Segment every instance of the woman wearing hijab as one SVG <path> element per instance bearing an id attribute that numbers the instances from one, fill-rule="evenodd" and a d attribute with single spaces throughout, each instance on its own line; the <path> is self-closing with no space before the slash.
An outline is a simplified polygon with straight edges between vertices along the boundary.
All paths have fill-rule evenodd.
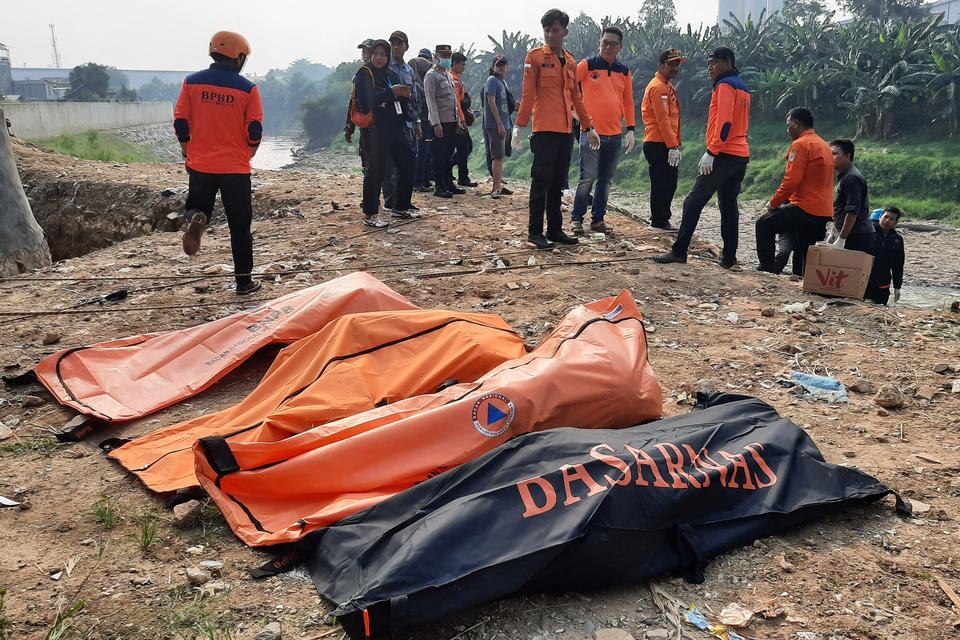
<path id="1" fill-rule="evenodd" d="M 363 202 L 364 224 L 376 228 L 385 227 L 389 224 L 380 217 L 380 194 L 384 177 L 387 157 L 391 157 L 399 173 L 392 216 L 403 220 L 413 217 L 410 210 L 413 181 L 414 158 L 404 138 L 404 133 L 409 114 L 410 88 L 402 84 L 395 74 L 387 68 L 392 48 L 386 40 L 375 40 L 371 46 L 370 62 L 364 65 L 355 77 L 357 110 L 363 114 L 373 113 L 373 121 L 370 127 L 371 139 L 369 165 L 363 180 Z"/>

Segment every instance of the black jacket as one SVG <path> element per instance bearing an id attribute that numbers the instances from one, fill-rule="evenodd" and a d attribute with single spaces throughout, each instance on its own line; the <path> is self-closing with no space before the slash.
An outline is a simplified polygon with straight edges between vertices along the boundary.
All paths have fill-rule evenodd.
<path id="1" fill-rule="evenodd" d="M 894 229 L 888 233 L 882 230 L 878 223 L 874 223 L 875 237 L 875 248 L 876 252 L 873 272 L 873 276 L 877 286 L 889 286 L 892 280 L 894 290 L 902 288 L 904 266 L 905 262 L 905 250 L 902 236 Z"/>

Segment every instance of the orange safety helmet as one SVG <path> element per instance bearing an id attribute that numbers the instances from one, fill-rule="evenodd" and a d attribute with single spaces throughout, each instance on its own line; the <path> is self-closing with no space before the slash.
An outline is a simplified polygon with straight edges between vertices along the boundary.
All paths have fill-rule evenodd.
<path id="1" fill-rule="evenodd" d="M 247 39 L 242 35 L 238 33 L 229 31 L 218 31 L 213 35 L 209 44 L 208 54 L 217 53 L 232 59 L 240 59 L 240 56 L 248 57 L 251 52 L 251 47 Z"/>

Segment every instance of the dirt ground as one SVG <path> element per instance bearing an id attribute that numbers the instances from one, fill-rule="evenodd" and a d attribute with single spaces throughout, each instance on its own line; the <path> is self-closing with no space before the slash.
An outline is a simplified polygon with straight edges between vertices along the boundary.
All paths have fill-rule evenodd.
<path id="1" fill-rule="evenodd" d="M 758 396 L 807 429 L 829 461 L 861 468 L 929 509 L 908 520 L 894 514 L 891 498 L 715 558 L 701 586 L 664 578 L 661 587 L 686 602 L 713 612 L 738 601 L 759 614 L 740 634 L 751 639 L 943 639 L 960 637 L 960 610 L 940 585 L 960 592 L 960 417 L 960 394 L 950 392 L 960 373 L 960 316 L 945 310 L 833 303 L 801 293 L 798 282 L 752 271 L 747 240 L 753 230 L 745 213 L 741 271 L 726 272 L 717 265 L 715 245 L 698 241 L 687 265 L 659 266 L 648 259 L 668 246 L 669 238 L 624 215 L 609 214 L 616 231 L 604 240 L 544 254 L 524 248 L 526 192 L 495 202 L 479 188 L 448 202 L 418 195 L 424 218 L 373 233 L 359 223 L 360 182 L 356 173 L 334 162 L 315 172 L 261 172 L 256 175 L 256 263 L 268 272 L 302 270 L 297 276 L 268 276 L 259 301 L 357 270 L 367 270 L 421 306 L 500 313 L 533 347 L 570 306 L 631 289 L 649 323 L 650 359 L 664 390 L 664 413 L 671 416 L 689 409 L 681 400 L 707 378 L 722 389 Z M 300 571 L 256 582 L 246 572 L 269 557 L 239 544 L 211 504 L 194 529 L 174 529 L 169 511 L 96 448 L 108 436 L 132 437 L 236 402 L 254 387 L 273 355 L 265 352 L 206 393 L 137 422 L 104 430 L 77 444 L 57 444 L 51 434 L 71 417 L 39 385 L 0 388 L 0 420 L 13 434 L 0 443 L 0 494 L 25 504 L 0 510 L 0 587 L 7 590 L 0 620 L 12 624 L 11 638 L 252 638 L 267 622 L 280 622 L 284 638 L 341 638 L 309 579 Z M 230 261 L 228 234 L 220 219 L 194 259 L 181 254 L 179 235 L 160 230 L 58 263 L 41 275 L 66 277 L 179 275 L 183 280 L 3 282 L 1 364 L 12 374 L 59 349 L 139 333 L 182 328 L 236 312 L 246 304 L 230 291 L 231 278 L 203 272 Z M 418 640 L 591 639 L 613 627 L 634 639 L 666 637 L 667 621 L 655 607 L 647 585 L 628 585 L 597 592 L 520 596 L 494 602 L 408 635 Z M 20 143 L 16 148 L 27 191 L 69 201 L 68 183 L 99 185 L 79 204 L 86 217 L 96 218 L 95 203 L 114 197 L 122 206 L 103 208 L 103 216 L 146 215 L 142 224 L 161 229 L 165 212 L 154 217 L 152 206 L 168 201 L 167 213 L 182 204 L 183 169 L 176 165 L 113 165 L 69 160 Z M 906 395 L 904 408 L 887 411 L 876 406 L 873 393 L 850 393 L 850 404 L 830 405 L 800 396 L 775 382 L 791 369 L 831 375 L 850 385 L 897 385 Z M 957 286 L 957 232 L 907 234 L 908 252 L 931 262 L 912 261 L 906 279 L 938 287 Z M 219 577 L 199 588 L 190 587 L 185 571 L 211 559 L 224 563 Z M 621 194 L 616 205 L 637 213 L 646 209 L 640 200 Z M 784 313 L 783 304 L 812 301 L 807 312 Z M 125 300 L 106 303 L 99 298 L 124 286 Z M 85 312 L 72 315 L 33 315 L 74 306 Z M 705 239 L 716 224 L 715 209 L 704 216 Z M 110 194 L 140 193 L 139 214 L 136 201 Z M 137 310 L 138 307 L 181 305 L 179 309 Z M 592 265 L 558 265 L 559 261 L 603 262 Z M 683 637 L 708 637 L 688 626 Z"/>

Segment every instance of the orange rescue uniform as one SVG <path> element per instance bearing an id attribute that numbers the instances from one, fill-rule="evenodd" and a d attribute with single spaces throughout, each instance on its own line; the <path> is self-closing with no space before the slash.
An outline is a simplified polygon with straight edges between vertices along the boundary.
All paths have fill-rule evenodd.
<path id="1" fill-rule="evenodd" d="M 641 111 L 644 128 L 644 135 L 643 142 L 659 142 L 664 144 L 670 149 L 681 147 L 680 106 L 673 84 L 658 71 L 645 89 L 641 107 Z"/>
<path id="2" fill-rule="evenodd" d="M 632 84 L 632 74 L 628 68 L 617 60 L 611 66 L 602 57 L 597 56 L 592 58 L 581 60 L 577 66 L 577 81 L 585 104 L 598 134 L 608 136 L 620 135 L 622 131 L 622 124 L 625 119 L 628 130 L 634 129 L 636 123 Z"/>
<path id="3" fill-rule="evenodd" d="M 709 109 L 706 138 L 707 152 L 711 155 L 725 154 L 740 157 L 749 157 L 749 148 L 747 140 L 751 97 L 746 85 L 735 71 L 715 81 Z"/>
<path id="4" fill-rule="evenodd" d="M 464 123 L 465 119 L 464 113 L 462 107 L 462 103 L 465 96 L 465 91 L 460 76 L 451 70 L 450 74 L 453 80 L 455 90 L 456 102 L 456 106 L 459 122 Z"/>
<path id="5" fill-rule="evenodd" d="M 770 208 L 777 208 L 787 202 L 814 216 L 829 218 L 833 216 L 833 174 L 834 170 L 832 154 L 829 145 L 812 129 L 807 129 L 793 142 L 788 152 L 784 178 L 770 202 Z"/>
<path id="6" fill-rule="evenodd" d="M 207 69 L 190 75 L 184 80 L 174 113 L 174 128 L 179 141 L 187 143 L 187 167 L 195 171 L 212 174 L 250 174 L 251 150 L 261 142 L 263 112 L 259 91 L 255 84 L 240 75 L 239 71 L 223 64 L 214 63 Z"/>
<path id="7" fill-rule="evenodd" d="M 572 133 L 572 111 L 576 109 L 583 131 L 593 127 L 593 121 L 585 104 L 577 82 L 576 60 L 568 50 L 563 50 L 564 62 L 563 66 L 549 46 L 545 46 L 529 51 L 525 59 L 521 101 L 515 123 L 519 127 L 525 127 L 533 116 L 533 133 L 548 132 Z"/>

